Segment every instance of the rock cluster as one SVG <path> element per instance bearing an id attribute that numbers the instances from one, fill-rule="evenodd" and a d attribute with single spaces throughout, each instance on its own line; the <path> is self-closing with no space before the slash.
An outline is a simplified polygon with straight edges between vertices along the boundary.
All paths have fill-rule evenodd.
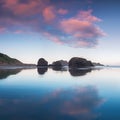
<path id="1" fill-rule="evenodd" d="M 49 66 L 55 67 L 59 67 L 60 68 L 65 66 L 69 66 L 69 68 L 78 68 L 89 67 L 94 66 L 92 62 L 87 60 L 83 58 L 76 57 L 72 57 L 74 58 L 71 58 L 69 62 L 62 60 L 56 61 L 54 62 L 50 65 Z M 48 62 L 43 58 L 40 58 L 37 65 L 40 66 L 48 66 Z"/>
<path id="2" fill-rule="evenodd" d="M 89 67 L 94 66 L 91 61 L 85 60 L 87 59 L 76 57 L 74 57 L 70 59 L 69 64 L 69 68 L 76 68 Z"/>

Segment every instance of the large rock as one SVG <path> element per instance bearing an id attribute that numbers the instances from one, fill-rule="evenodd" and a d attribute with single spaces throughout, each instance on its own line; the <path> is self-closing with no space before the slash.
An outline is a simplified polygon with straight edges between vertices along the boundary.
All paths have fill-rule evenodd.
<path id="1" fill-rule="evenodd" d="M 38 60 L 38 64 L 36 65 L 41 66 L 48 66 L 48 62 L 43 58 L 41 58 Z"/>
<path id="2" fill-rule="evenodd" d="M 72 68 L 77 68 L 88 67 L 93 66 L 92 62 L 87 60 L 86 59 L 77 57 L 75 57 L 71 58 L 71 60 L 69 62 L 69 67 Z"/>
<path id="3" fill-rule="evenodd" d="M 51 65 L 53 70 L 58 71 L 63 71 L 64 70 L 64 66 L 68 66 L 68 62 L 63 60 L 58 60 L 60 61 L 56 61 L 51 64 L 53 65 Z"/>
<path id="4" fill-rule="evenodd" d="M 60 61 L 56 61 L 51 64 L 54 66 L 60 66 L 61 67 L 69 65 L 68 64 L 68 62 L 63 60 L 58 60 Z"/>

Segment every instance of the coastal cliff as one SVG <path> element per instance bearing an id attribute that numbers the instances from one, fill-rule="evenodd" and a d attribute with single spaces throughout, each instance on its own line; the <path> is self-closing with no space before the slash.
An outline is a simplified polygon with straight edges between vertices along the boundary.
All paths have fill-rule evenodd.
<path id="1" fill-rule="evenodd" d="M 3 65 L 3 67 L 8 66 L 19 66 L 23 68 L 23 67 L 28 68 L 32 68 L 36 66 L 35 64 L 29 64 L 23 63 L 20 61 L 14 58 L 12 58 L 5 54 L 1 53 L 0 54 L 0 64 L 1 68 Z"/>
<path id="2" fill-rule="evenodd" d="M 0 53 L 0 65 L 22 65 L 24 64 L 20 61 L 14 58 L 12 58 L 2 53 Z"/>

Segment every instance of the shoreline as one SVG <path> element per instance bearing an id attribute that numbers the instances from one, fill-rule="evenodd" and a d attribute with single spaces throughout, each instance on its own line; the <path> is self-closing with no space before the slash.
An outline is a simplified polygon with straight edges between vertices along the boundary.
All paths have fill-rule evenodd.
<path id="1" fill-rule="evenodd" d="M 33 64 L 24 64 L 22 65 L 0 65 L 0 69 L 33 69 L 37 68 L 37 65 Z"/>

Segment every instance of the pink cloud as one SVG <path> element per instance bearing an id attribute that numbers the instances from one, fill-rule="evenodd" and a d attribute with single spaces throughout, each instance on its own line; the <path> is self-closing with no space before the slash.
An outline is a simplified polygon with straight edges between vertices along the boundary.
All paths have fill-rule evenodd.
<path id="1" fill-rule="evenodd" d="M 19 0 L 5 0 L 4 3 L 4 7 L 10 10 L 16 15 L 28 15 L 26 16 L 36 14 L 41 12 L 42 10 L 46 5 L 46 0 L 43 2 L 43 0 L 35 0 L 33 1 L 31 0 L 27 3 L 20 3 Z"/>
<path id="2" fill-rule="evenodd" d="M 69 33 L 73 33 L 77 31 L 82 31 L 88 28 L 91 24 L 90 22 L 86 21 L 81 21 L 75 18 L 71 18 L 66 20 L 61 21 L 60 26 L 63 30 L 65 32 L 71 34 Z"/>
<path id="3" fill-rule="evenodd" d="M 58 10 L 58 13 L 62 15 L 64 15 L 68 13 L 68 10 L 64 9 L 62 9 L 62 8 Z"/>
<path id="4" fill-rule="evenodd" d="M 25 15 L 29 14 L 27 15 L 31 14 L 29 15 L 37 13 L 36 12 L 37 2 L 33 1 L 28 4 L 20 4 L 13 8 L 15 10 L 14 13 L 18 15 L 24 15 L 25 13 Z"/>
<path id="5" fill-rule="evenodd" d="M 105 35 L 105 34 L 95 23 L 95 22 L 99 22 L 102 21 L 98 18 L 92 15 L 92 10 L 87 10 L 89 11 L 81 11 L 74 17 L 66 19 L 64 19 L 60 22 L 59 27 L 61 30 L 62 31 L 66 32 L 64 33 L 66 34 L 72 38 L 73 39 L 69 40 L 70 46 L 85 47 L 90 47 L 88 46 L 93 47 L 97 42 L 99 37 L 101 37 Z"/>
<path id="6" fill-rule="evenodd" d="M 6 31 L 6 28 L 4 27 L 0 27 L 0 33 L 2 33 Z"/>
<path id="7" fill-rule="evenodd" d="M 53 23 L 54 29 L 54 30 L 59 31 L 60 34 L 54 34 L 49 32 L 49 36 L 47 36 L 47 40 L 48 39 L 56 43 L 64 45 L 69 45 L 69 46 L 77 48 L 82 47 L 93 47 L 97 45 L 98 41 L 99 38 L 105 35 L 105 34 L 96 24 L 96 22 L 100 22 L 102 20 L 98 18 L 97 17 L 92 15 L 92 10 L 87 10 L 89 11 L 79 11 L 78 14 L 73 17 L 64 19 L 60 21 L 56 21 L 57 25 L 56 27 L 54 23 Z M 51 19 L 52 20 L 56 18 Z M 62 36 L 61 34 L 62 32 Z M 52 13 L 53 15 L 53 12 Z M 48 20 L 49 22 L 49 19 Z"/>
<path id="8" fill-rule="evenodd" d="M 63 44 L 63 42 L 57 37 L 52 37 L 51 40 L 56 43 L 59 44 Z"/>
<path id="9" fill-rule="evenodd" d="M 92 10 L 83 11 L 85 10 L 78 11 L 77 9 L 75 12 L 78 13 L 74 15 L 70 13 L 69 16 L 65 15 L 69 12 L 69 6 L 67 9 L 63 9 L 61 5 L 51 4 L 49 0 L 4 0 L 0 0 L 2 12 L 1 13 L 0 24 L 4 27 L 9 31 L 15 33 L 21 33 L 20 29 L 27 31 L 36 32 L 40 34 L 41 35 L 45 35 L 45 37 L 50 40 L 58 44 L 71 46 L 74 47 L 92 47 L 96 45 L 98 41 L 99 38 L 105 35 L 105 33 L 97 26 L 97 22 L 99 22 L 102 20 L 92 14 Z M 5 30 L 2 28 L 0 28 L 0 32 Z M 47 33 L 50 35 L 46 35 L 43 33 Z M 4 15 L 2 14 L 5 13 Z M 60 16 L 63 15 L 62 17 Z"/>
<path id="10" fill-rule="evenodd" d="M 43 33 L 44 36 L 46 36 L 48 40 L 50 40 L 58 44 L 62 45 L 62 44 L 64 44 L 64 42 L 62 42 L 62 40 L 60 40 L 60 38 L 51 34 L 47 32 Z M 48 39 L 49 38 L 49 39 Z"/>
<path id="11" fill-rule="evenodd" d="M 5 6 L 7 7 L 16 5 L 18 2 L 18 0 L 4 0 Z"/>
<path id="12" fill-rule="evenodd" d="M 79 20 L 91 22 L 100 22 L 102 20 L 92 15 L 92 10 L 87 10 L 89 11 L 79 11 L 79 14 L 78 12 L 77 17 Z"/>
<path id="13" fill-rule="evenodd" d="M 98 18 L 91 15 L 91 10 L 88 11 L 82 11 L 77 15 L 78 16 L 73 18 L 67 19 L 63 19 L 65 20 L 61 21 L 60 26 L 63 31 L 69 34 L 75 33 L 74 36 L 76 35 L 80 37 L 85 37 L 83 36 L 88 37 L 86 36 L 90 37 L 94 37 L 92 36 L 96 35 L 100 36 L 99 35 L 101 36 L 104 35 L 102 31 L 101 32 L 100 28 L 95 25 L 94 26 L 94 22 L 98 22 L 101 20 L 99 19 Z"/>
<path id="14" fill-rule="evenodd" d="M 56 16 L 55 12 L 54 11 L 54 7 L 53 6 L 50 6 L 46 7 L 43 11 L 43 16 L 46 22 L 50 22 L 54 20 Z"/>
<path id="15" fill-rule="evenodd" d="M 18 34 L 24 33 L 25 32 L 21 30 L 17 30 L 13 33 Z"/>
<path id="16" fill-rule="evenodd" d="M 76 43 L 74 47 L 76 48 L 81 46 L 82 47 L 89 47 L 90 45 L 90 43 L 82 40 L 80 41 L 81 40 L 77 41 L 76 42 Z"/>

